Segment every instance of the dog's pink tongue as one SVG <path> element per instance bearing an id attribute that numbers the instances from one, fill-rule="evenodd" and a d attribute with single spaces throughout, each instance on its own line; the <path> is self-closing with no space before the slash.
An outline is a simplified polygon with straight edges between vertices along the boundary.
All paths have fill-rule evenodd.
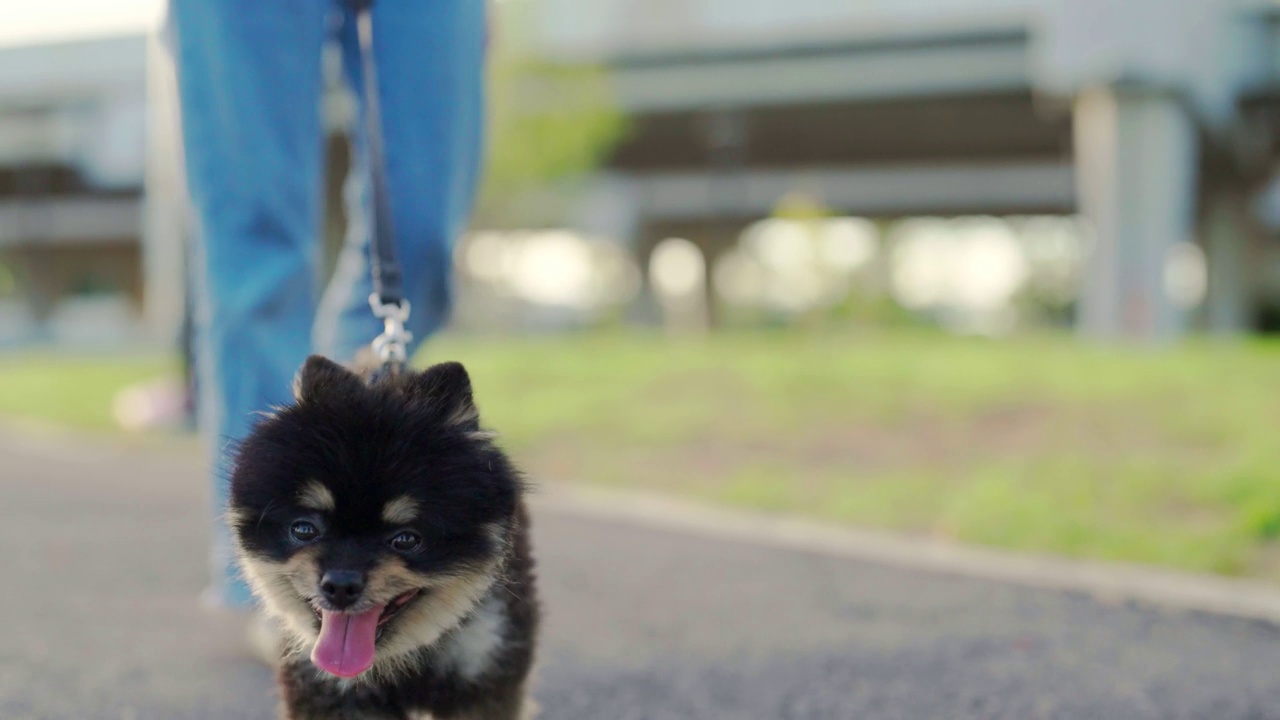
<path id="1" fill-rule="evenodd" d="M 311 661 L 321 669 L 335 675 L 346 678 L 355 677 L 369 668 L 374 662 L 377 629 L 383 606 L 378 606 L 365 612 L 356 614 L 321 611 L 321 623 L 320 636 L 312 652 Z"/>

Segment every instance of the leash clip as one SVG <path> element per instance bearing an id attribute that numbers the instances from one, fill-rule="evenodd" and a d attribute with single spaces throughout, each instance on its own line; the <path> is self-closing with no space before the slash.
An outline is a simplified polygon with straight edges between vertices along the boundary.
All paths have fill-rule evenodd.
<path id="1" fill-rule="evenodd" d="M 384 331 L 372 341 L 371 345 L 384 365 L 393 363 L 402 364 L 407 361 L 407 345 L 412 339 L 412 334 L 404 328 L 410 314 L 410 303 L 403 299 L 396 303 L 383 303 L 376 292 L 369 296 L 369 301 L 373 314 L 384 321 Z"/>

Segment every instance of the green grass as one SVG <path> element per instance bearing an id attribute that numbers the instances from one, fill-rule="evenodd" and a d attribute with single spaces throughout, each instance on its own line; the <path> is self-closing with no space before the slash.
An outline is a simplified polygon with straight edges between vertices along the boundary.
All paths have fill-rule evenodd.
<path id="1" fill-rule="evenodd" d="M 1062 337 L 993 343 L 925 335 L 812 335 L 784 333 L 721 336 L 699 342 L 633 335 L 592 335 L 532 340 L 445 339 L 431 345 L 423 359 L 461 359 L 471 370 L 484 417 L 535 477 L 654 489 L 734 505 L 801 513 L 843 522 L 1012 548 L 1280 579 L 1280 345 L 1253 342 L 1232 347 L 1197 343 L 1162 352 L 1088 347 Z M 114 388 L 164 365 L 126 366 L 110 362 L 36 363 L 0 362 L 0 412 L 57 415 L 76 425 L 100 426 L 106 412 L 80 407 L 78 388 L 91 388 L 94 402 L 105 402 Z"/>
<path id="2" fill-rule="evenodd" d="M 44 352 L 0 355 L 0 415 L 17 418 L 67 425 L 77 429 L 97 431 L 112 429 L 111 402 L 117 391 L 130 384 L 153 378 L 176 367 L 176 362 L 153 357 L 142 358 L 126 355 L 107 357 L 69 357 Z"/>

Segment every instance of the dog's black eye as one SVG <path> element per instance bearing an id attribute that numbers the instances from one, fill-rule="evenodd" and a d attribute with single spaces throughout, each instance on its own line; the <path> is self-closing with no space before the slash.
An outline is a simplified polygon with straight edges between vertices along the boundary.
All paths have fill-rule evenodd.
<path id="1" fill-rule="evenodd" d="M 290 529 L 290 533 L 294 540 L 303 543 L 310 542 L 318 538 L 320 533 L 317 527 L 312 523 L 308 521 L 298 521 L 293 523 Z"/>
<path id="2" fill-rule="evenodd" d="M 391 541 L 391 546 L 396 550 L 402 552 L 407 552 L 418 548 L 421 543 L 421 539 L 418 534 L 410 531 L 403 531 L 396 535 Z"/>

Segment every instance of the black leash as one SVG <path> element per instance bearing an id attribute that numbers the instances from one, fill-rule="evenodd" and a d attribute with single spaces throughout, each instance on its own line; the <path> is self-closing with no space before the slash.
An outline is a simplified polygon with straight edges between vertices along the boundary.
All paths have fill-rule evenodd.
<path id="1" fill-rule="evenodd" d="M 407 343 L 412 339 L 405 327 L 410 311 L 410 304 L 403 296 L 402 275 L 396 253 L 388 184 L 376 69 L 373 51 L 372 0 L 348 0 L 350 7 L 355 11 L 361 58 L 367 150 L 372 182 L 373 213 L 369 255 L 373 289 L 369 302 L 375 316 L 384 321 L 384 332 L 372 341 L 372 346 L 384 367 L 399 370 L 407 360 Z"/>

